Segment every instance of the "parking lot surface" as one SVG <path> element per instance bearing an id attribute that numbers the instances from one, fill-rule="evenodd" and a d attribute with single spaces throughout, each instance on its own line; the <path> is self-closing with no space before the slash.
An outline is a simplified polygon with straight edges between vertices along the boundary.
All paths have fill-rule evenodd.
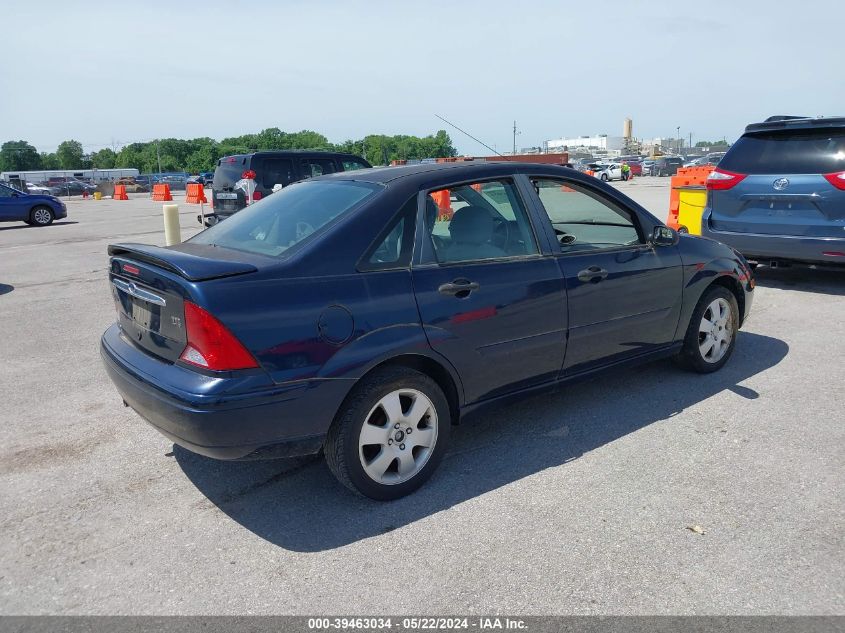
<path id="1" fill-rule="evenodd" d="M 98 338 L 115 318 L 107 283 L 107 244 L 118 241 L 164 242 L 160 205 L 142 196 L 126 201 L 70 199 L 68 219 L 45 228 L 0 224 L 0 382 L 3 386 L 0 433 L 0 614 L 392 614 L 400 613 L 627 614 L 841 614 L 845 609 L 843 425 L 845 421 L 845 273 L 760 268 L 753 314 L 740 334 L 733 358 L 721 372 L 702 376 L 683 372 L 667 361 L 615 373 L 466 420 L 452 432 L 452 448 L 432 480 L 416 494 L 388 504 L 355 497 L 337 484 L 322 461 L 223 463 L 177 449 L 122 404 L 100 364 Z M 644 178 L 616 185 L 664 219 L 668 204 L 668 179 Z M 181 205 L 183 237 L 198 231 L 196 205 Z"/>

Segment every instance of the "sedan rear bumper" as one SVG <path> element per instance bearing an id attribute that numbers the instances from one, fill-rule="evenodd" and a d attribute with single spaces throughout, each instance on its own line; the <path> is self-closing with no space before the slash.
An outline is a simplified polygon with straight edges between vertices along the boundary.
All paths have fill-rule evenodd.
<path id="1" fill-rule="evenodd" d="M 729 245 L 744 255 L 747 259 L 761 262 L 783 260 L 802 262 L 813 264 L 840 265 L 845 266 L 845 230 L 842 238 L 821 238 L 751 233 L 740 233 L 714 230 L 709 225 L 705 217 L 702 221 L 702 235 Z"/>
<path id="2" fill-rule="evenodd" d="M 350 385 L 346 380 L 314 380 L 285 385 L 269 385 L 258 390 L 253 383 L 247 391 L 238 391 L 239 384 L 245 388 L 251 382 L 236 379 L 211 377 L 184 367 L 159 361 L 124 339 L 117 325 L 112 325 L 101 338 L 101 355 L 108 374 L 126 404 L 171 441 L 193 452 L 223 460 L 296 456 L 316 453 L 320 450 L 327 430 Z"/>

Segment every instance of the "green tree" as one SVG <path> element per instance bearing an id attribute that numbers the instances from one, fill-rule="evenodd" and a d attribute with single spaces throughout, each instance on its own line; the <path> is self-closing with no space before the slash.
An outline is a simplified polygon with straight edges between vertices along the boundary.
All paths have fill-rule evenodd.
<path id="1" fill-rule="evenodd" d="M 56 152 L 60 165 L 62 169 L 79 169 L 85 167 L 84 152 L 80 142 L 73 140 L 68 140 L 61 143 L 58 147 Z"/>
<path id="2" fill-rule="evenodd" d="M 40 169 L 42 165 L 41 157 L 34 146 L 23 140 L 17 141 L 7 141 L 0 146 L 0 171 L 23 171 Z"/>
<path id="3" fill-rule="evenodd" d="M 117 155 L 111 148 L 105 148 L 96 152 L 91 155 L 91 162 L 93 167 L 99 169 L 110 169 L 115 167 Z"/>
<path id="4" fill-rule="evenodd" d="M 60 168 L 59 160 L 56 153 L 48 153 L 44 152 L 40 154 L 41 162 L 41 168 L 45 170 L 56 170 Z"/>
<path id="5" fill-rule="evenodd" d="M 260 132 L 225 138 L 218 142 L 208 137 L 189 139 L 162 139 L 156 142 L 133 143 L 122 148 L 114 158 L 114 167 L 135 167 L 143 173 L 158 172 L 160 156 L 162 171 L 187 171 L 193 173 L 212 170 L 221 156 L 264 150 L 308 149 L 341 151 L 363 156 L 373 164 L 386 164 L 395 159 L 418 159 L 455 156 L 457 153 L 448 134 L 443 129 L 424 137 L 408 135 L 370 135 L 360 140 L 349 140 L 336 144 L 331 143 L 324 135 L 309 129 L 296 132 L 285 132 L 276 127 L 264 129 Z M 102 149 L 91 157 L 96 166 L 107 156 Z"/>
<path id="6" fill-rule="evenodd" d="M 714 144 L 713 142 L 709 141 L 698 141 L 695 145 L 695 147 L 709 147 Z"/>

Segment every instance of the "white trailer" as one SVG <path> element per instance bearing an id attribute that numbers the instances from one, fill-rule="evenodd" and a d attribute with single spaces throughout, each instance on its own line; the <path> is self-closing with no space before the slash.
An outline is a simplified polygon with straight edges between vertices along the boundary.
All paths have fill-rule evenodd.
<path id="1" fill-rule="evenodd" d="M 113 169 L 91 169 L 69 170 L 44 170 L 22 171 L 7 171 L 0 173 L 0 180 L 7 182 L 18 180 L 38 184 L 46 183 L 48 180 L 61 178 L 69 180 L 82 180 L 97 183 L 105 181 L 114 181 L 121 178 L 139 176 L 139 170 L 134 168 L 115 168 Z"/>

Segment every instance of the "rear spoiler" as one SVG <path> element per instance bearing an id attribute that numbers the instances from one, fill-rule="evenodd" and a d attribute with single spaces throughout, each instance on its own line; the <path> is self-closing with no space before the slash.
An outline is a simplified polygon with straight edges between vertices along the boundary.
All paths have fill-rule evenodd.
<path id="1" fill-rule="evenodd" d="M 123 243 L 108 245 L 108 254 L 113 257 L 125 258 L 154 265 L 165 270 L 172 272 L 190 281 L 201 281 L 255 272 L 259 270 L 253 265 L 231 260 L 205 257 L 170 248 L 165 248 L 151 245 L 134 243 Z"/>
<path id="2" fill-rule="evenodd" d="M 788 129 L 807 129 L 830 128 L 840 128 L 845 127 L 845 117 L 840 116 L 830 117 L 822 117 L 808 118 L 783 115 L 769 117 L 766 121 L 747 125 L 745 129 L 746 133 L 773 131 Z"/>

